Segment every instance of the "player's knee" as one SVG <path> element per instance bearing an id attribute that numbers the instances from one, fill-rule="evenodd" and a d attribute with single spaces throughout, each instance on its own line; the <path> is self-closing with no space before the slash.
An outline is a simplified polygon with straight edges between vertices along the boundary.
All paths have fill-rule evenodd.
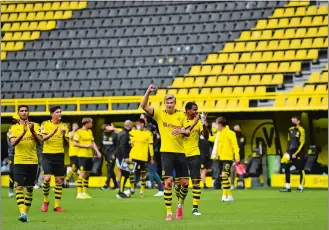
<path id="1" fill-rule="evenodd" d="M 49 175 L 44 175 L 44 180 L 47 182 L 49 182 L 51 178 Z"/>
<path id="2" fill-rule="evenodd" d="M 15 190 L 16 188 L 16 191 L 20 191 L 23 190 L 23 186 L 16 186 Z"/>
<path id="3" fill-rule="evenodd" d="M 63 178 L 61 177 L 56 177 L 55 180 L 56 184 L 62 184 L 63 182 Z"/>
<path id="4" fill-rule="evenodd" d="M 185 178 L 182 178 L 181 180 L 181 184 L 184 188 L 185 187 L 189 185 L 189 179 Z"/>
<path id="5" fill-rule="evenodd" d="M 167 178 L 166 180 L 165 178 L 165 185 L 166 189 L 171 189 L 172 187 L 172 179 L 171 178 Z"/>
<path id="6" fill-rule="evenodd" d="M 199 185 L 200 183 L 200 179 L 193 179 L 192 182 L 193 185 Z"/>

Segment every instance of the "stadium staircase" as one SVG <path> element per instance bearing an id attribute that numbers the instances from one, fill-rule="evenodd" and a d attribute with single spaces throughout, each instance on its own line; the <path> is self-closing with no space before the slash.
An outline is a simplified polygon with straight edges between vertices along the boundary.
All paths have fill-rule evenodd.
<path id="1" fill-rule="evenodd" d="M 133 96 L 143 95 L 148 84 L 155 83 L 160 89 L 152 100 L 153 104 L 161 105 L 162 96 L 167 93 L 174 93 L 178 95 L 179 108 L 190 98 L 195 98 L 201 110 L 214 111 L 251 111 L 297 109 L 303 110 L 316 109 L 326 109 L 327 88 L 324 83 L 327 75 L 319 70 L 323 65 L 322 59 L 328 46 L 328 6 L 310 5 L 310 1 L 292 2 L 285 1 L 215 2 L 122 2 L 98 1 L 25 3 L 1 2 L 2 41 L 1 45 L 2 93 L 2 115 L 10 116 L 20 102 L 32 105 L 32 110 L 41 115 L 48 114 L 48 107 L 52 104 L 62 104 L 64 109 L 81 114 L 127 113 L 138 112 L 140 97 Z M 313 69 L 318 69 L 316 77 Z M 291 86 L 298 83 L 299 88 Z"/>

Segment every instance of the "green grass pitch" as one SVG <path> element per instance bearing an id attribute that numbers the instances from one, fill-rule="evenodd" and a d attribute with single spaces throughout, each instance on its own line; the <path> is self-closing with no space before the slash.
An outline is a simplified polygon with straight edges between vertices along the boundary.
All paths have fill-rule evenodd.
<path id="1" fill-rule="evenodd" d="M 114 191 L 102 191 L 98 189 L 89 189 L 89 193 L 94 198 L 89 200 L 76 200 L 75 195 L 75 189 L 71 188 L 63 191 L 62 205 L 66 213 L 53 213 L 53 192 L 51 192 L 51 201 L 48 213 L 42 213 L 40 209 L 43 200 L 41 189 L 35 190 L 33 203 L 29 215 L 30 222 L 22 223 L 17 220 L 19 215 L 15 198 L 8 198 L 7 188 L 2 188 L 2 196 L 1 200 L 2 210 L 2 229 L 7 230 L 30 230 L 52 230 L 59 229 L 80 230 L 89 229 L 93 230 L 114 229 L 124 230 L 129 229 L 172 230 L 201 230 L 208 229 L 233 230 L 238 229 L 249 230 L 275 230 L 294 229 L 302 230 L 306 229 L 319 230 L 328 229 L 328 192 L 324 190 L 307 190 L 303 193 L 297 193 L 294 189 L 293 193 L 279 193 L 277 189 L 261 189 L 233 190 L 235 201 L 231 203 L 220 202 L 221 194 L 220 190 L 202 190 L 200 209 L 202 216 L 192 216 L 191 212 L 192 204 L 192 193 L 190 189 L 184 208 L 184 219 L 179 221 L 174 219 L 171 223 L 165 221 L 165 211 L 163 197 L 152 197 L 156 190 L 147 190 L 144 198 L 140 198 L 138 194 L 129 199 L 116 199 Z M 173 210 L 175 213 L 176 199 L 173 200 Z"/>

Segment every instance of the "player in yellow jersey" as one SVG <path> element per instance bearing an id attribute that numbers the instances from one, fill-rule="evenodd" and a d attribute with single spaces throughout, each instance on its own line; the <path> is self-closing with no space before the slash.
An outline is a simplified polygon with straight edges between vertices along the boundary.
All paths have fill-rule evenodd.
<path id="1" fill-rule="evenodd" d="M 75 132 L 73 139 L 74 143 L 74 146 L 79 148 L 78 154 L 79 176 L 76 183 L 77 185 L 77 199 L 88 199 L 93 197 L 88 195 L 87 191 L 89 183 L 89 174 L 92 169 L 92 162 L 94 154 L 93 149 L 99 159 L 101 155 L 94 141 L 93 133 L 92 133 L 91 129 L 93 125 L 93 120 L 90 118 L 82 118 L 82 128 Z"/>
<path id="2" fill-rule="evenodd" d="M 12 125 L 8 133 L 11 144 L 14 148 L 15 153 L 14 158 L 14 164 L 13 175 L 15 183 L 16 199 L 20 213 L 19 220 L 23 222 L 29 221 L 27 215 L 31 205 L 33 196 L 33 188 L 35 184 L 38 167 L 37 144 L 41 144 L 42 138 L 39 125 L 28 120 L 29 114 L 29 109 L 27 105 L 22 105 L 18 107 L 18 114 L 20 118 L 19 123 Z M 26 188 L 24 197 L 24 187 Z"/>
<path id="3" fill-rule="evenodd" d="M 41 130 L 43 137 L 44 142 L 43 146 L 42 157 L 42 167 L 44 172 L 43 189 L 44 201 L 41 210 L 43 212 L 48 212 L 50 184 L 51 175 L 54 175 L 55 179 L 55 192 L 54 211 L 59 212 L 63 212 L 64 210 L 60 205 L 60 201 L 62 197 L 63 180 L 65 172 L 64 159 L 64 145 L 68 140 L 68 129 L 67 125 L 61 122 L 62 117 L 61 113 L 62 111 L 60 106 L 54 106 L 50 108 L 51 120 L 44 121 L 41 126 Z"/>
<path id="4" fill-rule="evenodd" d="M 198 122 L 191 131 L 189 137 L 184 137 L 184 146 L 186 157 L 187 157 L 190 174 L 190 177 L 192 181 L 193 187 L 192 191 L 193 199 L 193 205 L 192 214 L 198 216 L 202 214 L 197 210 L 200 202 L 201 190 L 200 184 L 201 178 L 201 162 L 199 144 L 199 139 L 201 134 L 208 140 L 208 132 L 205 126 L 206 122 L 206 117 L 202 118 L 204 119 L 198 121 Z M 186 128 L 190 127 L 199 116 L 198 111 L 198 107 L 196 103 L 192 102 L 188 102 L 185 107 L 187 118 L 184 122 L 184 127 Z M 175 184 L 175 189 L 177 192 L 177 187 L 179 187 L 179 183 Z"/>
<path id="5" fill-rule="evenodd" d="M 162 163 L 162 175 L 165 180 L 164 200 L 167 212 L 166 218 L 167 222 L 173 220 L 172 211 L 172 195 L 173 169 L 176 173 L 176 177 L 180 179 L 181 188 L 180 193 L 180 197 L 176 212 L 176 219 L 182 219 L 183 215 L 183 204 L 188 192 L 189 178 L 188 163 L 184 152 L 183 139 L 184 136 L 189 136 L 191 131 L 196 124 L 197 120 L 188 128 L 184 130 L 184 122 L 187 118 L 184 112 L 175 109 L 176 101 L 175 95 L 167 94 L 164 99 L 165 109 L 163 110 L 159 108 L 154 108 L 148 105 L 148 100 L 151 93 L 158 89 L 155 85 L 151 84 L 148 88 L 143 98 L 140 106 L 144 109 L 143 110 L 153 117 L 158 124 L 161 140 L 161 150 L 160 148 Z"/>
<path id="6" fill-rule="evenodd" d="M 136 130 L 132 130 L 130 133 L 130 140 L 132 147 L 129 156 L 129 160 L 137 163 L 136 170 L 140 172 L 140 178 L 141 183 L 140 190 L 140 197 L 144 197 L 144 192 L 146 181 L 146 171 L 148 159 L 148 155 L 150 152 L 150 163 L 154 165 L 154 161 L 153 138 L 153 134 L 149 130 L 145 129 L 145 122 L 142 118 L 136 122 Z M 134 189 L 134 174 L 130 174 L 130 181 L 132 189 Z"/>
<path id="7" fill-rule="evenodd" d="M 68 187 L 68 181 L 71 179 L 72 175 L 76 183 L 78 176 L 77 170 L 78 172 L 78 156 L 77 156 L 79 148 L 78 150 L 78 148 L 74 146 L 73 139 L 75 132 L 79 129 L 79 125 L 75 122 L 73 123 L 72 124 L 72 131 L 69 132 L 69 152 L 68 152 L 70 159 L 71 169 L 67 174 L 65 178 L 65 187 Z"/>

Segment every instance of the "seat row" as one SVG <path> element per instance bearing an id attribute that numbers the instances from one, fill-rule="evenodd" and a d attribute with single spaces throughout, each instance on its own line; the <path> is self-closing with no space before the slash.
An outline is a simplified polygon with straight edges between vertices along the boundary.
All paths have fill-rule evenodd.
<path id="1" fill-rule="evenodd" d="M 56 28 L 56 21 L 44 21 L 26 22 L 27 21 L 23 22 L 5 23 L 2 26 L 2 30 L 3 32 L 12 31 L 36 31 L 51 30 Z"/>
<path id="2" fill-rule="evenodd" d="M 305 7 L 299 7 L 293 8 L 295 7 L 283 8 L 277 8 L 274 12 L 272 16 L 270 18 L 292 17 L 309 16 L 324 15 L 328 15 L 328 7 L 327 5 L 323 5 L 319 7 L 314 5 L 313 6 Z"/>
<path id="3" fill-rule="evenodd" d="M 66 10 L 74 10 L 83 9 L 87 7 L 87 1 L 59 1 L 38 2 L 34 3 L 32 2 L 22 3 L 18 1 L 12 2 L 14 3 L 7 3 L 6 5 L 6 1 L 2 1 L 1 4 L 1 10 L 2 14 L 8 13 L 29 12 L 51 11 Z"/>
<path id="4" fill-rule="evenodd" d="M 28 21 L 34 21 L 53 20 L 61 20 L 68 19 L 72 18 L 72 11 L 50 11 L 46 12 L 40 12 L 20 13 L 1 14 L 1 22 L 3 23 L 10 22 L 23 21 L 21 22 Z"/>
<path id="5" fill-rule="evenodd" d="M 283 96 L 280 96 L 276 98 L 274 105 L 274 107 L 286 107 L 290 108 L 297 107 L 322 107 L 328 107 L 328 97 L 322 97 L 324 98 L 318 97 L 299 97 L 301 98 L 295 97 L 289 97 L 287 98 Z"/>

